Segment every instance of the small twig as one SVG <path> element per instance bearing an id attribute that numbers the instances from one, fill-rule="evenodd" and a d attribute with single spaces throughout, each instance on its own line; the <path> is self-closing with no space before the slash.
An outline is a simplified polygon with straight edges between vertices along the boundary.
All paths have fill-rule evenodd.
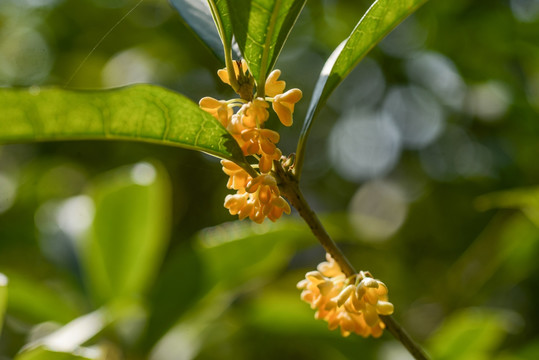
<path id="1" fill-rule="evenodd" d="M 308 225 L 323 247 L 339 265 L 346 276 L 349 277 L 358 273 L 353 266 L 329 235 L 316 214 L 310 207 L 299 188 L 298 182 L 294 175 L 289 172 L 285 171 L 279 162 L 275 161 L 276 174 L 281 183 L 279 184 L 281 192 L 290 202 L 295 208 Z M 421 348 L 391 316 L 379 315 L 386 326 L 387 330 L 399 341 L 400 341 L 416 360 L 429 360 L 426 354 Z"/>

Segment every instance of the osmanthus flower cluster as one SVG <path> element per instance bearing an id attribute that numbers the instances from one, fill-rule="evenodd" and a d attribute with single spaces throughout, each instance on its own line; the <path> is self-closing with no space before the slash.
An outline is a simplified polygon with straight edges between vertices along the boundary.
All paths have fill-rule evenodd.
<path id="1" fill-rule="evenodd" d="M 378 315 L 389 315 L 393 313 L 394 307 L 388 300 L 388 289 L 381 281 L 374 279 L 370 273 L 361 271 L 360 273 L 347 278 L 337 263 L 327 254 L 327 261 L 319 264 L 316 271 L 307 272 L 305 279 L 298 283 L 297 287 L 302 290 L 301 297 L 304 301 L 310 303 L 312 308 L 316 309 L 315 318 L 327 321 L 329 328 L 333 330 L 339 327 L 342 335 L 346 337 L 353 332 L 364 337 L 372 336 L 377 337 L 381 336 L 385 325 Z"/>
<path id="2" fill-rule="evenodd" d="M 232 215 L 238 215 L 240 219 L 248 218 L 260 224 L 266 217 L 273 221 L 281 217 L 282 213 L 290 214 L 290 206 L 280 194 L 276 179 L 272 173 L 273 161 L 281 159 L 282 153 L 277 147 L 280 137 L 278 132 L 268 129 L 264 126 L 270 115 L 268 110 L 270 103 L 282 124 L 286 126 L 291 126 L 293 122 L 294 105 L 303 97 L 300 89 L 292 89 L 285 92 L 286 83 L 279 79 L 281 72 L 277 70 L 272 71 L 267 78 L 264 89 L 265 97 L 254 97 L 254 79 L 249 72 L 246 61 L 242 60 L 233 63 L 237 86 L 236 91 L 241 97 L 229 100 L 219 100 L 209 97 L 202 98 L 199 103 L 201 108 L 215 117 L 223 125 L 239 144 L 245 156 L 252 156 L 257 159 L 258 175 L 254 178 L 234 162 L 222 160 L 223 171 L 230 176 L 227 188 L 237 190 L 236 194 L 226 196 L 224 205 Z M 218 70 L 218 75 L 223 82 L 232 86 L 227 69 Z"/>

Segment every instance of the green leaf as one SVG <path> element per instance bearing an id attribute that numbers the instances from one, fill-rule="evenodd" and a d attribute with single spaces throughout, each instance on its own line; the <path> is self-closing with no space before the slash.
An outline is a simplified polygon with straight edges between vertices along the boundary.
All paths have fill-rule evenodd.
<path id="1" fill-rule="evenodd" d="M 96 351 L 90 351 L 80 346 L 98 334 L 111 322 L 112 318 L 105 309 L 100 309 L 75 319 L 64 326 L 53 332 L 26 345 L 26 348 L 14 359 L 19 360 L 43 360 L 64 359 L 68 360 L 83 359 L 99 359 L 103 357 Z"/>
<path id="2" fill-rule="evenodd" d="M 538 265 L 536 260 L 539 253 L 539 234 L 536 226 L 525 216 L 518 212 L 509 216 L 505 213 L 500 213 L 495 216 L 457 261 L 447 272 L 448 278 L 444 285 L 446 294 L 451 294 L 452 299 L 458 299 L 459 303 L 474 303 L 477 297 L 504 286 L 513 286 L 533 274 Z M 474 289 L 473 292 L 462 290 L 464 289 Z"/>
<path id="3" fill-rule="evenodd" d="M 228 6 L 227 0 L 208 0 L 209 7 L 218 31 L 220 35 L 225 48 L 231 48 L 234 43 L 237 47 L 233 39 L 233 29 L 230 17 L 230 12 Z M 235 55 L 239 56 L 241 54 L 237 53 Z"/>
<path id="4" fill-rule="evenodd" d="M 214 156 L 245 164 L 241 149 L 220 123 L 190 100 L 181 95 L 157 86 L 147 85 L 136 85 L 123 88 L 98 91 L 73 91 L 56 88 L 0 89 L 0 142 L 13 142 L 68 140 L 134 140 L 181 147 L 205 152 Z"/>
<path id="5" fill-rule="evenodd" d="M 210 288 L 214 285 L 218 285 L 225 289 L 234 288 L 258 278 L 269 278 L 286 265 L 292 255 L 299 240 L 304 239 L 308 233 L 306 227 L 300 223 L 282 220 L 274 224 L 266 223 L 262 225 L 250 223 L 233 222 L 206 229 L 197 235 L 197 251 L 204 265 Z"/>
<path id="6" fill-rule="evenodd" d="M 223 42 L 234 49 L 232 35 L 232 27 L 228 15 L 227 5 L 225 0 L 219 0 L 215 2 L 220 12 L 214 14 L 219 17 L 215 23 L 209 3 L 213 5 L 213 0 L 209 2 L 204 0 L 169 0 L 187 24 L 204 44 L 214 53 L 214 55 L 224 63 L 225 62 Z M 216 27 L 216 23 L 221 25 L 219 29 Z M 220 34 L 222 32 L 222 39 Z"/>
<path id="7" fill-rule="evenodd" d="M 85 352 L 86 349 L 78 348 L 78 354 L 62 352 L 59 352 L 48 349 L 44 346 L 40 346 L 35 348 L 30 349 L 19 354 L 15 358 L 15 360 L 98 360 L 102 357 L 91 356 L 94 355 L 96 351 L 87 351 L 92 355 L 87 356 L 83 355 L 80 355 L 80 351 Z"/>
<path id="8" fill-rule="evenodd" d="M 514 208 L 519 209 L 534 222 L 536 226 L 539 226 L 539 188 L 535 187 L 529 188 L 521 188 L 487 194 L 476 199 L 476 206 L 481 210 L 486 210 L 494 208 Z"/>
<path id="9" fill-rule="evenodd" d="M 7 276 L 9 280 L 9 286 L 8 309 L 9 313 L 24 321 L 32 323 L 37 323 L 47 321 L 54 321 L 60 323 L 66 323 L 80 315 L 80 311 L 74 303 L 64 296 L 62 292 L 39 281 L 18 273 L 4 269 L 3 271 Z"/>
<path id="10" fill-rule="evenodd" d="M 227 0 L 231 13 L 235 38 L 249 67 L 257 83 L 258 88 L 263 90 L 267 74 L 273 67 L 290 32 L 307 0 Z"/>
<path id="11" fill-rule="evenodd" d="M 470 308 L 461 311 L 448 318 L 432 337 L 428 348 L 433 359 L 446 360 L 483 360 L 492 359 L 496 349 L 500 346 L 506 335 L 514 327 L 515 323 L 518 319 L 518 315 L 508 311 L 489 309 Z"/>
<path id="12" fill-rule="evenodd" d="M 143 162 L 130 166 L 123 167 L 102 175 L 94 181 L 90 193 L 95 205 L 95 215 L 91 229 L 79 248 L 84 274 L 90 290 L 99 305 L 115 299 L 130 298 L 137 298 L 143 294 L 154 279 L 157 271 L 161 264 L 163 253 L 168 243 L 170 232 L 171 202 L 171 186 L 167 175 L 162 167 L 156 164 Z"/>
<path id="13" fill-rule="evenodd" d="M 4 315 L 7 307 L 8 291 L 8 279 L 4 274 L 0 273 L 0 333 L 1 335 L 3 325 Z"/>
<path id="14" fill-rule="evenodd" d="M 325 103 L 330 95 L 340 83 L 366 55 L 375 46 L 395 27 L 428 0 L 379 0 L 374 2 L 361 19 L 351 33 L 334 51 L 325 63 L 315 87 L 311 101 L 301 132 L 296 153 L 297 159 L 296 172 L 300 177 L 307 138 L 311 128 L 313 120 Z"/>
<path id="15" fill-rule="evenodd" d="M 335 332 L 328 331 L 326 322 L 314 320 L 314 312 L 307 303 L 301 301 L 300 297 L 301 291 L 294 287 L 286 289 L 290 291 L 270 289 L 264 291 L 263 294 L 250 302 L 242 314 L 245 315 L 245 320 L 258 328 L 278 334 L 283 334 L 291 336 L 299 334 L 303 336 L 320 337 L 322 336 L 333 337 L 341 336 Z"/>
<path id="16" fill-rule="evenodd" d="M 167 256 L 167 259 L 152 289 L 148 299 L 149 315 L 149 319 L 145 334 L 142 338 L 144 348 L 149 350 L 185 313 L 190 312 L 193 306 L 200 298 L 203 294 L 203 281 L 205 270 L 199 256 L 186 241 L 178 246 L 173 253 Z"/>

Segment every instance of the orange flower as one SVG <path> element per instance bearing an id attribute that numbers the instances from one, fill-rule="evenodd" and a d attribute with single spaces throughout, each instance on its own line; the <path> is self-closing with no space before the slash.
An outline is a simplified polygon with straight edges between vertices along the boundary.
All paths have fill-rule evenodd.
<path id="1" fill-rule="evenodd" d="M 290 214 L 290 207 L 286 201 L 281 197 L 274 177 L 270 175 L 261 175 L 250 180 L 246 187 L 246 192 L 241 190 L 235 195 L 228 195 L 225 199 L 225 207 L 229 210 L 232 215 L 238 215 L 241 220 L 248 217 L 253 221 L 257 223 L 262 223 L 267 216 L 271 221 L 275 221 L 282 216 L 282 212 Z"/>
<path id="2" fill-rule="evenodd" d="M 378 315 L 389 315 L 393 313 L 393 305 L 387 301 L 387 287 L 381 282 L 375 279 L 367 272 L 361 272 L 348 278 L 341 272 L 340 268 L 328 253 L 326 256 L 328 261 L 320 264 L 317 271 L 308 272 L 305 279 L 298 283 L 298 288 L 303 290 L 301 294 L 301 299 L 311 304 L 312 309 L 316 309 L 315 318 L 328 321 L 328 327 L 332 330 L 340 327 L 342 335 L 346 337 L 353 332 L 364 337 L 371 336 L 380 337 L 385 326 Z"/>
<path id="3" fill-rule="evenodd" d="M 270 205 L 267 210 L 268 210 L 268 213 L 266 214 L 267 218 L 274 222 L 282 216 L 283 212 L 287 214 L 290 214 L 291 210 L 290 206 L 283 197 L 279 196 L 278 198 L 273 199 Z"/>
<path id="4" fill-rule="evenodd" d="M 245 155 L 259 154 L 261 157 L 259 163 L 259 169 L 262 173 L 266 173 L 270 171 L 274 160 L 279 160 L 282 155 L 281 151 L 275 145 L 279 140 L 280 136 L 277 132 L 267 129 L 260 129 L 257 128 L 253 129 L 248 129 L 243 131 L 241 135 L 243 142 L 241 147 Z"/>
<path id="5" fill-rule="evenodd" d="M 270 175 L 260 175 L 253 179 L 248 183 L 246 188 L 247 192 L 252 193 L 258 193 L 259 200 L 264 204 L 268 204 L 272 199 L 279 196 L 280 194 L 276 181 L 274 177 Z"/>
<path id="6" fill-rule="evenodd" d="M 284 90 L 286 85 L 285 81 L 279 80 L 278 79 L 281 73 L 281 71 L 277 69 L 271 72 L 268 77 L 265 84 L 265 94 L 268 96 L 273 97 L 279 94 L 282 94 Z"/>
<path id="7" fill-rule="evenodd" d="M 211 97 L 204 97 L 199 101 L 199 105 L 201 109 L 209 113 L 217 119 L 225 127 L 227 127 L 229 120 L 233 113 L 232 109 L 228 107 L 227 102 L 222 100 L 218 100 Z"/>
<path id="8" fill-rule="evenodd" d="M 302 98 L 302 94 L 301 90 L 297 89 L 291 89 L 285 93 L 275 96 L 273 102 L 273 108 L 280 120 L 283 125 L 287 126 L 291 126 L 293 122 L 292 115 L 293 115 L 295 103 L 296 103 Z"/>
<path id="9" fill-rule="evenodd" d="M 248 193 L 242 192 L 244 193 L 239 193 L 232 195 L 227 195 L 225 198 L 224 207 L 228 209 L 231 215 L 238 215 L 241 220 L 249 216 L 252 210 L 252 204 L 248 204 L 250 197 Z"/>
<path id="10" fill-rule="evenodd" d="M 231 161 L 225 160 L 221 161 L 222 166 L 222 170 L 230 177 L 227 184 L 227 188 L 231 189 L 240 190 L 246 187 L 248 182 L 252 180 L 252 177 L 242 168 L 238 165 Z"/>
<path id="11" fill-rule="evenodd" d="M 222 81 L 226 84 L 231 85 L 228 73 L 227 68 L 223 68 L 223 69 L 218 70 L 217 74 L 221 80 Z M 248 66 L 245 60 L 243 58 L 241 61 L 241 66 L 243 74 L 246 74 L 248 70 Z M 234 72 L 237 79 L 238 75 L 239 77 L 240 72 L 237 61 L 233 61 Z"/>
<path id="12" fill-rule="evenodd" d="M 278 149 L 277 148 L 273 154 L 262 153 L 259 162 L 259 168 L 260 172 L 264 173 L 268 173 L 272 168 L 274 159 L 275 160 L 279 160 L 282 156 L 282 152 Z"/>
<path id="13" fill-rule="evenodd" d="M 267 120 L 269 116 L 269 112 L 266 110 L 269 106 L 267 102 L 261 98 L 257 98 L 242 106 L 241 112 L 243 112 L 242 123 L 248 128 L 253 128 L 261 125 Z"/>
<path id="14" fill-rule="evenodd" d="M 245 143 L 243 147 L 244 153 L 248 155 L 257 154 L 266 154 L 273 155 L 277 149 L 275 144 L 279 141 L 280 137 L 279 133 L 269 129 L 261 129 L 255 128 L 253 129 L 249 129 L 242 131 L 241 135 Z"/>

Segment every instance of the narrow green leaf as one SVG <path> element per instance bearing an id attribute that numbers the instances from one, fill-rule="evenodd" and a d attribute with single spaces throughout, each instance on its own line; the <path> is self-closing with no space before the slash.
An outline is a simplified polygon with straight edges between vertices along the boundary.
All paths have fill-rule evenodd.
<path id="1" fill-rule="evenodd" d="M 30 349 L 19 354 L 15 358 L 15 360 L 97 360 L 101 359 L 101 354 L 97 354 L 100 356 L 95 356 L 95 351 L 89 351 L 85 349 L 81 348 L 77 349 L 77 354 L 73 353 L 59 352 L 48 349 L 44 346 L 40 346 L 35 348 Z M 83 351 L 92 355 L 87 356 L 79 354 Z"/>
<path id="2" fill-rule="evenodd" d="M 25 349 L 14 359 L 19 360 L 41 360 L 64 359 L 68 360 L 83 359 L 101 359 L 103 355 L 95 351 L 91 351 L 80 346 L 101 332 L 107 325 L 111 323 L 112 318 L 103 308 L 75 319 L 52 333 L 27 344 Z"/>
<path id="3" fill-rule="evenodd" d="M 514 328 L 515 324 L 518 320 L 518 315 L 508 311 L 489 309 L 470 308 L 459 311 L 448 318 L 430 339 L 428 348 L 433 359 L 446 360 L 483 360 L 492 359 L 496 349 L 500 346 L 506 335 Z"/>
<path id="4" fill-rule="evenodd" d="M 476 205 L 480 210 L 486 210 L 494 208 L 516 208 L 521 210 L 527 216 L 539 227 L 539 188 L 535 187 L 530 188 L 520 188 L 487 194 L 477 198 Z"/>
<path id="5" fill-rule="evenodd" d="M 228 6 L 227 0 L 207 0 L 212 14 L 218 30 L 221 36 L 222 41 L 225 46 L 231 47 L 233 43 L 233 29 L 230 17 L 230 12 Z"/>
<path id="6" fill-rule="evenodd" d="M 198 246 L 196 250 L 205 266 L 205 272 L 208 278 L 208 286 L 218 285 L 222 288 L 234 288 L 254 279 L 271 277 L 277 271 L 281 270 L 289 260 L 299 241 L 306 238 L 306 228 L 300 223 L 284 221 L 274 224 L 266 224 L 262 225 L 238 222 L 228 223 L 204 230 L 198 234 L 197 241 Z"/>
<path id="7" fill-rule="evenodd" d="M 272 69 L 292 28 L 305 4 L 306 0 L 227 0 L 231 13 L 235 38 L 250 69 L 257 83 L 259 89 L 263 89 L 268 72 Z"/>
<path id="8" fill-rule="evenodd" d="M 3 269 L 9 280 L 9 294 L 7 306 L 9 313 L 24 321 L 31 323 L 38 323 L 46 321 L 54 321 L 60 323 L 66 323 L 80 315 L 80 309 L 68 298 L 62 295 L 62 293 L 45 284 L 37 279 L 30 278 L 25 275 L 7 269 Z"/>
<path id="9" fill-rule="evenodd" d="M 8 284 L 8 280 L 6 276 L 4 274 L 0 273 L 0 333 L 1 335 L 3 324 L 4 316 L 7 306 L 7 300 L 8 294 L 7 290 Z"/>
<path id="10" fill-rule="evenodd" d="M 177 10 L 185 22 L 193 31 L 197 36 L 214 54 L 214 55 L 224 63 L 225 62 L 223 42 L 234 49 L 238 47 L 233 47 L 232 27 L 228 15 L 227 5 L 225 0 L 210 1 L 202 0 L 170 0 L 175 9 Z M 220 12 L 215 14 L 219 17 L 219 22 L 215 21 L 212 15 L 212 11 L 210 7 L 214 1 Z M 235 55 L 240 56 L 237 50 Z M 216 23 L 222 25 L 219 27 Z"/>
<path id="11" fill-rule="evenodd" d="M 219 122 L 184 96 L 157 86 L 149 85 L 137 85 L 116 89 L 97 91 L 73 91 L 56 88 L 0 89 L 0 142 L 14 142 L 72 140 L 128 140 L 150 142 L 159 144 L 176 146 L 205 152 L 214 156 L 245 164 L 241 149 Z"/>
<path id="12" fill-rule="evenodd" d="M 313 119 L 318 113 L 330 95 L 340 83 L 366 55 L 376 45 L 395 27 L 428 0 L 376 0 L 360 20 L 348 38 L 343 41 L 334 51 L 325 63 L 315 87 L 309 108 L 301 132 L 296 153 L 297 157 L 296 173 L 300 176 L 304 156 L 306 141 L 311 128 Z"/>
<path id="13" fill-rule="evenodd" d="M 28 344 L 26 351 L 23 351 L 16 359 L 79 359 L 79 356 L 75 357 L 75 353 L 81 356 L 85 349 L 80 346 L 101 332 L 107 325 L 111 323 L 112 317 L 107 313 L 105 309 L 100 309 L 77 318 L 55 331 Z M 58 358 L 53 354 L 57 352 Z M 43 349 L 39 352 L 37 349 Z"/>
<path id="14" fill-rule="evenodd" d="M 153 281 L 162 261 L 162 257 L 170 236 L 171 196 L 170 182 L 164 170 L 159 165 L 143 162 L 130 166 L 123 167 L 102 175 L 94 181 L 90 193 L 95 205 L 94 220 L 90 231 L 79 249 L 83 267 L 83 274 L 96 301 L 100 305 L 115 299 L 130 298 L 139 298 Z"/>

